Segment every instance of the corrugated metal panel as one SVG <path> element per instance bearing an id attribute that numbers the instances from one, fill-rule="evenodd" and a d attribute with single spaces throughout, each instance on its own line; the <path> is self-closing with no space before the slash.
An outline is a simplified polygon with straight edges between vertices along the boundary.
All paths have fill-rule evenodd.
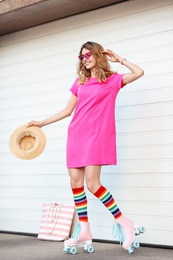
<path id="1" fill-rule="evenodd" d="M 172 75 L 173 69 L 172 0 L 146 1 L 139 0 L 125 3 L 65 19 L 9 35 L 1 37 L 0 60 L 0 119 L 1 131 L 0 140 L 1 144 L 0 157 L 0 230 L 37 233 L 40 225 L 43 202 L 72 202 L 72 198 L 65 161 L 66 130 L 70 119 L 66 119 L 53 125 L 43 127 L 47 137 L 47 145 L 45 151 L 37 158 L 31 161 L 23 161 L 14 157 L 8 150 L 8 140 L 14 129 L 32 119 L 41 119 L 53 114 L 64 107 L 70 95 L 69 89 L 75 78 L 76 57 L 81 44 L 88 40 L 99 42 L 106 48 L 110 48 L 143 68 L 145 72 L 144 77 L 124 88 L 118 96 L 116 113 L 117 123 L 118 165 L 114 166 L 102 167 L 102 182 L 113 194 L 123 212 L 138 223 L 146 226 L 148 232 L 139 238 L 140 242 L 167 245 L 172 245 L 173 229 L 172 219 L 173 215 L 173 174 L 173 162 L 172 158 L 173 148 L 172 136 L 173 132 L 173 101 L 172 97 L 173 89 Z M 94 238 L 111 240 L 112 217 L 95 197 L 88 193 L 90 220 Z M 126 71 L 125 67 L 118 64 L 112 64 L 113 68 L 121 73 Z"/>

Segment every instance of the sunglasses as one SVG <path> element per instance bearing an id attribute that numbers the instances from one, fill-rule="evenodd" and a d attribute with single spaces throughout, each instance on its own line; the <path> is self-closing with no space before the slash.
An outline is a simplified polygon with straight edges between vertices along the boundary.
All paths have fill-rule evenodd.
<path id="1" fill-rule="evenodd" d="M 84 58 L 89 59 L 92 54 L 93 53 L 89 52 L 83 55 L 78 56 L 78 58 L 82 61 Z"/>

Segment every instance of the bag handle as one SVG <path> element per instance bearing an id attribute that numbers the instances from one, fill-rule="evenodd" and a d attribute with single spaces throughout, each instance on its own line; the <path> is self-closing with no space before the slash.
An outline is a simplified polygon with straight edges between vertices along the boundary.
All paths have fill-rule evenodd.
<path id="1" fill-rule="evenodd" d="M 59 204 L 58 207 L 54 207 L 58 204 L 54 203 L 51 203 L 47 214 L 46 225 L 46 232 L 50 234 L 52 233 L 54 229 L 58 219 L 60 211 L 63 206 L 63 204 Z M 51 228 L 50 227 L 50 231 L 48 226 L 49 212 L 50 214 L 50 221 L 54 223 L 53 224 Z"/>

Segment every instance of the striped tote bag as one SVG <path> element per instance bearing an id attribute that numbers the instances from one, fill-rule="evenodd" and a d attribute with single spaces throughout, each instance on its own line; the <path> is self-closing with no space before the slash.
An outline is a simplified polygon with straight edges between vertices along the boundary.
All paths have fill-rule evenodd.
<path id="1" fill-rule="evenodd" d="M 43 204 L 43 211 L 42 220 L 40 228 L 38 235 L 38 239 L 47 240 L 62 241 L 68 239 L 74 215 L 75 210 L 75 206 L 72 204 L 66 204 L 46 203 L 48 204 Z"/>

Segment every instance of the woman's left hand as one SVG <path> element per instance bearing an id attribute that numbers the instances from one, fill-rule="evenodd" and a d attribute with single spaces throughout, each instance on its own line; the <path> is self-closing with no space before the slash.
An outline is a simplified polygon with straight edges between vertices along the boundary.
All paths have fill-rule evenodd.
<path id="1" fill-rule="evenodd" d="M 120 62 L 121 58 L 115 53 L 112 51 L 108 49 L 105 49 L 107 50 L 102 52 L 102 53 L 108 56 L 109 57 L 107 57 L 109 61 L 114 62 Z"/>

